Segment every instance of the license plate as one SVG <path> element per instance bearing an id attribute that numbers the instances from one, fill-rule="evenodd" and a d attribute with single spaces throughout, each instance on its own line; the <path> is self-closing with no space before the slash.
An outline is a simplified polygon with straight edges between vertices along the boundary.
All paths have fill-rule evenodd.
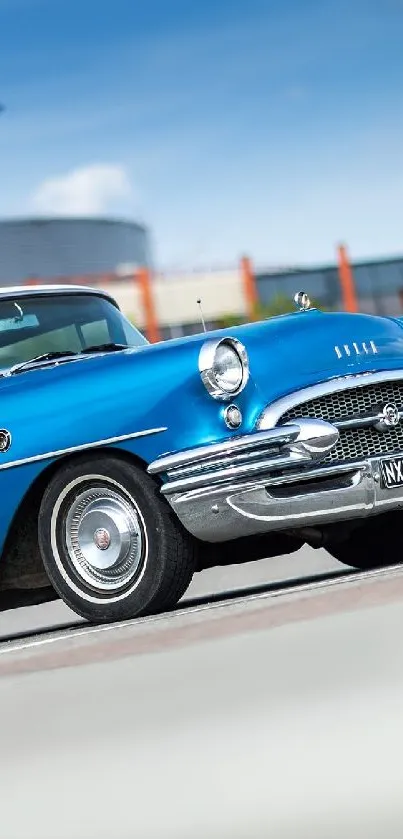
<path id="1" fill-rule="evenodd" d="M 389 489 L 400 486 L 403 486 L 403 457 L 399 457 L 397 458 L 385 459 L 381 461 L 381 472 L 382 484 L 385 488 Z"/>

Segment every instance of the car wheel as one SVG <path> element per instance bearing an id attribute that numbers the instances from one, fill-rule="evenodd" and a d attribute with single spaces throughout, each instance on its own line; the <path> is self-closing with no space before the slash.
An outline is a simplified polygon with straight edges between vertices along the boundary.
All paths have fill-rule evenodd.
<path id="1" fill-rule="evenodd" d="M 125 619 L 170 608 L 178 602 L 190 583 L 196 564 L 196 543 L 182 527 L 160 494 L 156 483 L 138 467 L 114 457 L 94 455 L 65 465 L 53 477 L 44 494 L 40 509 L 38 526 L 40 550 L 45 568 L 51 583 L 65 603 L 78 614 L 91 621 L 109 621 Z"/>
<path id="2" fill-rule="evenodd" d="M 360 570 L 368 570 L 385 567 L 397 563 L 395 556 L 395 549 L 400 540 L 401 520 L 400 514 L 392 513 L 373 518 L 363 525 L 358 527 L 350 533 L 349 537 L 344 540 L 325 546 L 329 553 L 335 558 L 344 564 Z"/>

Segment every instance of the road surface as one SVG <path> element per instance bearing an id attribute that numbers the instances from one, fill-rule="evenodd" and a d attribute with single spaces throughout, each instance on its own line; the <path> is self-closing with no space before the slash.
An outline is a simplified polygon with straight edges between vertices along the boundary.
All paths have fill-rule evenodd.
<path id="1" fill-rule="evenodd" d="M 285 556 L 226 568 L 214 568 L 195 575 L 191 584 L 183 599 L 183 603 L 193 598 L 244 587 L 324 573 L 328 571 L 339 571 L 345 568 L 325 551 L 304 548 L 300 552 Z M 0 613 L 0 636 L 15 632 L 33 630 L 63 623 L 77 618 L 60 600 L 46 604 Z"/>
<path id="2" fill-rule="evenodd" d="M 402 693 L 403 689 L 403 574 L 396 570 L 358 582 L 344 581 L 315 590 L 234 603 L 189 614 L 183 612 L 118 630 L 110 629 L 74 640 L 63 638 L 26 650 L 9 650 L 0 655 L 0 806 L 2 839 L 207 839 L 276 839 L 353 837 L 400 839 L 403 834 L 403 803 L 400 759 L 403 743 Z M 268 563 L 209 572 L 197 579 L 192 595 L 206 593 L 213 587 L 243 586 L 267 579 Z M 273 576 L 307 573 L 330 570 L 326 555 L 307 551 L 270 565 Z M 35 608 L 36 621 L 67 619 L 59 603 Z M 23 610 L 2 616 L 26 628 L 31 618 Z"/>

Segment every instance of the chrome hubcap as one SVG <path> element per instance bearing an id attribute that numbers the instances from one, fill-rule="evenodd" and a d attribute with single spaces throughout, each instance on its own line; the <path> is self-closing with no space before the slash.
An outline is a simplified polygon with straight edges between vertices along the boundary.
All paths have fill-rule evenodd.
<path id="1" fill-rule="evenodd" d="M 101 486 L 87 489 L 77 496 L 67 514 L 65 535 L 68 555 L 72 565 L 81 578 L 91 585 L 107 590 L 115 590 L 126 586 L 136 574 L 141 561 L 143 545 L 143 537 L 139 518 L 133 502 L 118 491 L 107 486 Z"/>

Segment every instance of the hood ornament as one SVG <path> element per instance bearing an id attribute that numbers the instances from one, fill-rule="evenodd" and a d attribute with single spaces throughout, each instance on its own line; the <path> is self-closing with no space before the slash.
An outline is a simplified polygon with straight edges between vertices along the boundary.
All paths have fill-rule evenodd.
<path id="1" fill-rule="evenodd" d="M 303 291 L 300 291 L 295 294 L 294 298 L 294 302 L 297 308 L 301 311 L 308 311 L 311 307 L 311 302 L 309 297 L 307 293 Z"/>

